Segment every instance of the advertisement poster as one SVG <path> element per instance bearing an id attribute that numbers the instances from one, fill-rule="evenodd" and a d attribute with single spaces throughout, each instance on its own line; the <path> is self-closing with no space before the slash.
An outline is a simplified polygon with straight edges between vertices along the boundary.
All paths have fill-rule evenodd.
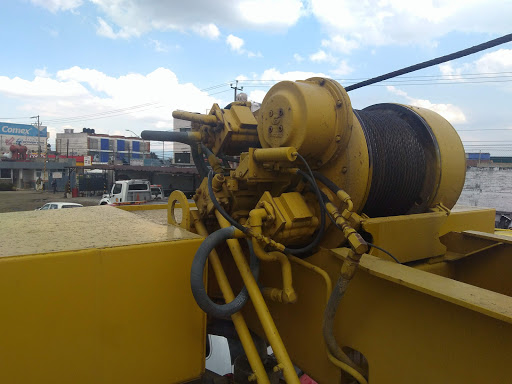
<path id="1" fill-rule="evenodd" d="M 4 150 L 8 150 L 11 145 L 24 145 L 31 148 L 28 149 L 38 149 L 39 142 L 44 148 L 47 136 L 47 126 L 41 126 L 40 129 L 39 136 L 37 127 L 32 125 L 0 122 L 0 132 L 1 148 Z"/>

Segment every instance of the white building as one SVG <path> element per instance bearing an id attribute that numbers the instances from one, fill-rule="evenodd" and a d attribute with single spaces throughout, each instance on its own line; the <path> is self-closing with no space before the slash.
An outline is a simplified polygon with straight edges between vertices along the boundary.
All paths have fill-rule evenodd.
<path id="1" fill-rule="evenodd" d="M 92 156 L 92 162 L 99 163 L 111 163 L 117 160 L 128 164 L 141 162 L 150 155 L 150 143 L 138 137 L 112 136 L 101 134 L 96 134 L 93 129 L 84 128 L 82 132 L 75 133 L 73 129 L 65 129 L 65 133 L 57 133 L 56 142 L 56 150 L 59 155 L 78 156 Z"/>

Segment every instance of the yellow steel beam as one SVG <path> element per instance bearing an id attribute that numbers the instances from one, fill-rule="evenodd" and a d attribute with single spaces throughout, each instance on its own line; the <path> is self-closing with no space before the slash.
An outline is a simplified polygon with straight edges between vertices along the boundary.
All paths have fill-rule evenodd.
<path id="1" fill-rule="evenodd" d="M 123 246 L 0 258 L 0 301 L 3 305 L 0 320 L 0 383 L 72 383 L 76 384 L 181 383 L 199 377 L 204 370 L 206 316 L 195 304 L 190 288 L 189 275 L 193 257 L 202 239 L 193 239 Z M 49 233 L 50 241 L 67 240 L 55 238 Z"/>
<path id="2" fill-rule="evenodd" d="M 270 384 L 267 374 L 254 344 L 252 337 L 242 314 L 239 311 L 231 316 L 234 325 L 248 359 L 250 365 L 254 372 L 254 376 L 259 384 Z M 209 257 L 209 260 L 220 288 L 227 304 L 236 298 L 225 273 L 217 253 L 214 248 Z M 197 211 L 191 211 L 194 225 L 198 233 L 203 236 L 208 236 L 207 230 L 203 223 L 201 222 Z"/>
<path id="3" fill-rule="evenodd" d="M 253 304 L 258 318 L 263 328 L 266 337 L 269 342 L 278 361 L 278 367 L 282 370 L 284 378 L 288 384 L 299 384 L 299 380 L 294 367 L 291 361 L 287 350 L 283 343 L 278 331 L 270 314 L 257 282 L 251 272 L 247 261 L 244 255 L 238 239 L 228 239 L 227 243 L 236 264 L 240 272 Z M 230 225 L 224 217 L 216 210 L 217 218 L 222 227 L 226 227 Z"/>

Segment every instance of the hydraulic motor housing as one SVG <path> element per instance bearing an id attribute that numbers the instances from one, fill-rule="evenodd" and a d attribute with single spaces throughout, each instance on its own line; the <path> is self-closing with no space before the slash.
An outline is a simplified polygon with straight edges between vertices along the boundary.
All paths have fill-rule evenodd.
<path id="1" fill-rule="evenodd" d="M 311 167 L 322 173 L 348 193 L 354 201 L 354 209 L 371 217 L 391 216 L 425 212 L 439 204 L 451 209 L 461 193 L 465 177 L 465 153 L 459 136 L 448 121 L 435 112 L 422 108 L 397 104 L 378 104 L 359 110 L 352 109 L 350 99 L 342 86 L 334 80 L 319 78 L 313 78 L 303 81 L 283 81 L 272 87 L 264 98 L 259 114 L 258 135 L 262 148 L 293 147 L 308 160 Z"/>

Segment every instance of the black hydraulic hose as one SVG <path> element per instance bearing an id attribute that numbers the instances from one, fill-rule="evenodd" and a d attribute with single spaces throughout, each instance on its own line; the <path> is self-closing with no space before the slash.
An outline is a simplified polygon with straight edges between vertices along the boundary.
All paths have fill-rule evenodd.
<path id="1" fill-rule="evenodd" d="M 313 171 L 313 176 L 328 188 L 335 194 L 341 189 L 331 180 L 321 173 L 317 171 Z"/>
<path id="2" fill-rule="evenodd" d="M 340 276 L 333 289 L 324 312 L 322 327 L 323 336 L 329 352 L 337 359 L 347 364 L 362 374 L 361 368 L 356 365 L 343 351 L 336 341 L 333 329 L 334 329 L 334 321 L 337 310 L 349 284 L 350 280 Z"/>
<path id="3" fill-rule="evenodd" d="M 195 165 L 201 179 L 203 179 L 208 176 L 209 169 L 205 163 L 205 161 L 204 157 L 198 150 L 197 145 L 191 145 L 191 154 Z"/>
<path id="4" fill-rule="evenodd" d="M 345 88 L 347 92 L 382 81 L 432 66 L 463 57 L 512 41 L 512 33 L 499 38 L 491 40 L 487 42 L 462 50 L 443 56 L 420 63 L 410 66 L 364 81 L 351 85 Z"/>
<path id="5" fill-rule="evenodd" d="M 228 317 L 241 310 L 248 300 L 249 296 L 247 289 L 245 285 L 233 301 L 222 305 L 214 303 L 209 297 L 206 291 L 204 284 L 203 276 L 205 265 L 209 255 L 214 248 L 221 243 L 234 237 L 235 227 L 231 226 L 216 231 L 209 235 L 202 243 L 196 253 L 192 265 L 190 278 L 192 293 L 199 307 L 206 313 L 212 316 L 222 318 Z M 252 243 L 248 241 L 249 248 L 251 252 L 250 263 L 250 268 L 256 280 L 258 280 L 259 274 L 259 260 L 252 250 Z"/>
<path id="6" fill-rule="evenodd" d="M 222 207 L 217 200 L 213 191 L 212 181 L 215 174 L 213 170 L 210 170 L 208 174 L 208 190 L 210 198 L 215 208 L 231 225 L 245 233 L 248 233 L 248 228 L 245 227 L 232 218 Z"/>

